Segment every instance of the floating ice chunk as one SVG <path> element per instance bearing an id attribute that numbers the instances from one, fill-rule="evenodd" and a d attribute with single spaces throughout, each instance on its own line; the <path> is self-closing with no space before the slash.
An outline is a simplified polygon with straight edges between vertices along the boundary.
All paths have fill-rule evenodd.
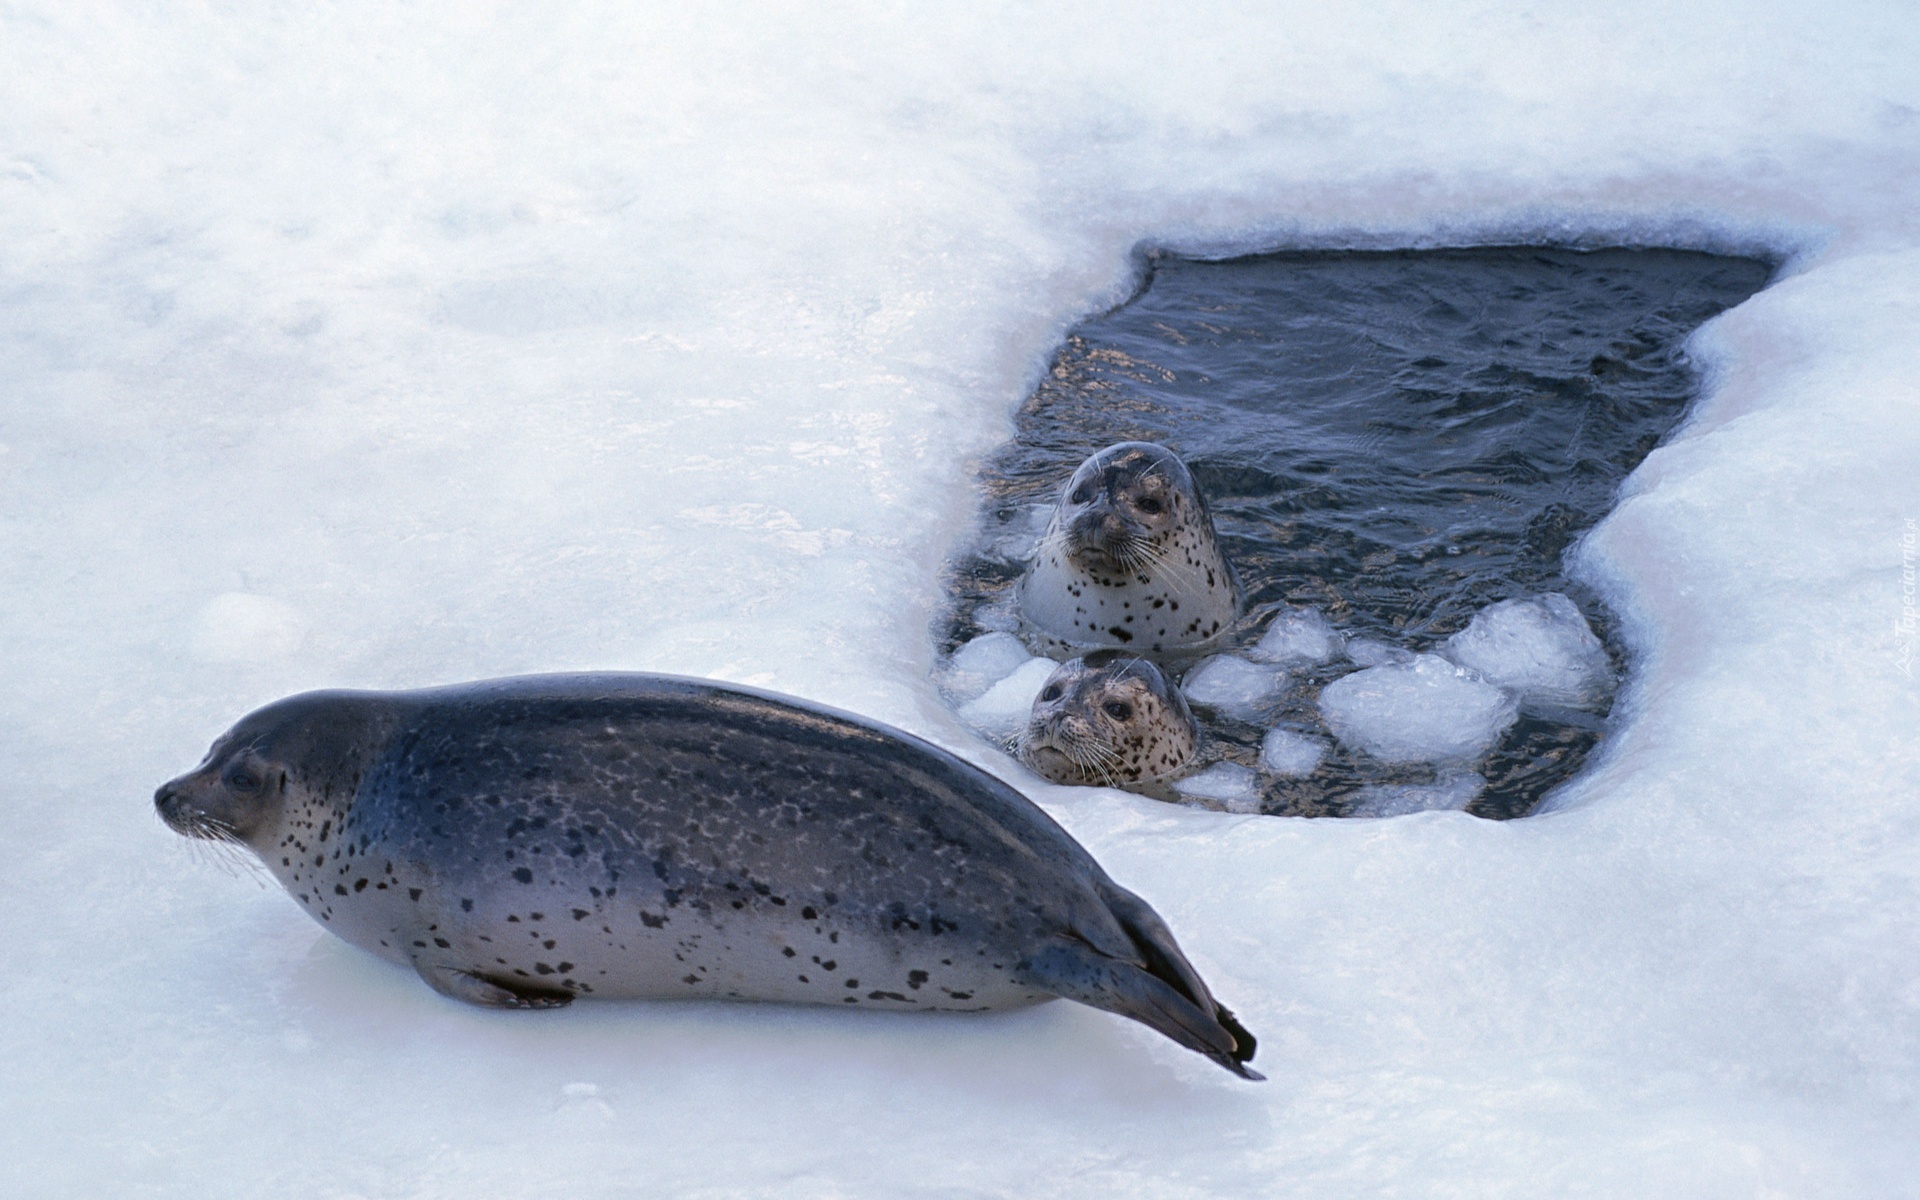
<path id="1" fill-rule="evenodd" d="M 1513 697 L 1438 655 L 1417 655 L 1409 663 L 1381 665 L 1358 671 L 1331 682 L 1322 691 L 1319 704 L 1323 718 L 1338 739 L 1387 762 L 1470 760 L 1485 751 L 1518 716 Z"/>
<path id="2" fill-rule="evenodd" d="M 991 632 L 972 639 L 954 653 L 944 682 L 950 694 L 963 701 L 979 696 L 996 683 L 1012 674 L 1033 657 L 1017 637 L 1005 632 Z"/>
<path id="3" fill-rule="evenodd" d="M 972 614 L 972 620 L 979 627 L 992 631 L 1012 633 L 1019 628 L 1020 618 L 1011 604 L 1004 601 L 982 606 Z"/>
<path id="4" fill-rule="evenodd" d="M 1485 780 L 1478 774 L 1464 773 L 1455 775 L 1443 775 L 1431 785 L 1375 785 L 1363 788 L 1345 808 L 1347 817 L 1390 817 L 1425 811 L 1462 811 L 1484 790 Z"/>
<path id="5" fill-rule="evenodd" d="M 991 632 L 972 639 L 954 653 L 952 660 L 954 669 L 985 677 L 990 684 L 1004 678 L 1033 657 L 1017 637 L 1005 632 Z"/>
<path id="6" fill-rule="evenodd" d="M 1023 563 L 1032 559 L 1052 517 L 1053 504 L 1025 506 L 996 528 L 992 533 L 986 547 L 986 554 L 1007 563 Z"/>
<path id="7" fill-rule="evenodd" d="M 1390 664 L 1402 664 L 1412 662 L 1414 657 L 1412 652 L 1385 642 L 1371 639 L 1353 639 L 1346 644 L 1347 657 L 1360 666 L 1369 668 Z"/>
<path id="8" fill-rule="evenodd" d="M 1277 663 L 1297 663 L 1317 665 L 1330 661 L 1341 653 L 1344 639 L 1317 609 L 1284 611 L 1275 617 L 1255 647 L 1247 653 L 1255 661 Z"/>
<path id="9" fill-rule="evenodd" d="M 1173 788 L 1179 795 L 1216 802 L 1231 812 L 1247 813 L 1258 812 L 1260 795 L 1257 772 L 1236 763 L 1222 762 L 1174 783 Z"/>
<path id="10" fill-rule="evenodd" d="M 1309 776 L 1315 771 L 1327 752 L 1327 745 L 1320 740 L 1282 728 L 1275 728 L 1267 733 L 1262 743 L 1260 762 L 1263 768 L 1276 775 L 1296 778 Z"/>
<path id="11" fill-rule="evenodd" d="M 961 706 L 958 711 L 961 718 L 985 736 L 997 740 L 1009 739 L 1024 727 L 1031 713 L 1033 702 L 1058 664 L 1046 658 L 1033 658 L 993 685 L 977 698 Z"/>
<path id="12" fill-rule="evenodd" d="M 1270 665 L 1255 663 L 1233 655 L 1218 655 L 1201 662 L 1182 682 L 1182 690 L 1190 703 L 1212 708 L 1229 717 L 1250 720 L 1257 718 L 1263 705 L 1284 691 L 1288 682 L 1286 673 Z"/>
<path id="13" fill-rule="evenodd" d="M 190 641 L 190 650 L 200 660 L 221 663 L 244 662 L 287 657 L 298 650 L 308 634 L 309 622 L 299 610 L 286 602 L 264 595 L 233 592 L 217 596 L 198 612 Z"/>
<path id="14" fill-rule="evenodd" d="M 1605 695 L 1612 679 L 1606 652 L 1572 601 L 1563 594 L 1550 593 L 1534 597 L 1506 600 L 1487 607 L 1474 617 L 1468 627 L 1449 639 L 1443 652 L 1453 661 L 1472 670 L 1490 682 L 1517 692 L 1522 700 L 1581 707 L 1593 705 Z"/>

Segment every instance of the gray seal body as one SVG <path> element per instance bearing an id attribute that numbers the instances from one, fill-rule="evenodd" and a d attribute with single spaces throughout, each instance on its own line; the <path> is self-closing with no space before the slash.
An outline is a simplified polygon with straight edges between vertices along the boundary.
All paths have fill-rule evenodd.
<path id="1" fill-rule="evenodd" d="M 1019 611 L 1045 654 L 1062 658 L 1103 648 L 1119 648 L 1163 662 L 1192 661 L 1228 637 L 1243 609 L 1243 594 L 1236 576 L 1221 551 L 1209 507 L 1182 460 L 1169 449 L 1152 443 L 1128 442 L 1107 447 L 1084 461 L 1064 485 L 1046 532 L 1019 589 Z"/>
<path id="2" fill-rule="evenodd" d="M 1255 1040 L 1210 994 L 1152 908 L 1114 882 L 1064 830 L 1011 787 L 920 739 L 844 713 L 748 689 L 676 677 L 615 673 L 514 678 L 412 692 L 312 692 L 253 712 L 217 741 L 200 767 L 158 789 L 157 811 L 178 833 L 245 844 L 315 919 L 345 940 L 412 969 L 443 995 L 492 1006 L 553 1007 L 578 998 L 729 998 L 919 1010 L 1012 1008 L 1062 996 L 1138 1020 L 1246 1078 Z"/>

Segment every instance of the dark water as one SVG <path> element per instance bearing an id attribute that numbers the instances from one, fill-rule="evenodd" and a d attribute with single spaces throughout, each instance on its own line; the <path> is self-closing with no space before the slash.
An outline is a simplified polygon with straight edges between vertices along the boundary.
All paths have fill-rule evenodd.
<path id="1" fill-rule="evenodd" d="M 1620 482 L 1681 419 L 1697 385 L 1681 344 L 1699 324 L 1764 287 L 1772 267 L 1763 261 L 1688 252 L 1640 250 L 1575 251 L 1517 247 L 1409 252 L 1297 252 L 1209 262 L 1154 255 L 1143 289 L 1126 305 L 1076 326 L 1019 416 L 1017 437 L 983 467 L 984 542 L 953 565 L 944 643 L 948 651 L 996 621 L 1022 568 L 1013 558 L 1034 517 L 1083 457 L 1117 440 L 1157 440 L 1182 454 L 1213 504 L 1225 551 L 1241 573 L 1254 614 L 1285 605 L 1319 607 L 1341 631 L 1421 652 L 1434 647 L 1491 602 L 1550 590 L 1570 594 L 1621 665 L 1610 615 L 1563 572 L 1563 551 L 1610 508 Z M 1600 716 L 1521 719 L 1477 769 L 1489 785 L 1470 811 L 1489 817 L 1523 816 L 1547 790 L 1569 778 L 1602 735 Z M 1312 779 L 1270 783 L 1265 806 L 1271 813 L 1338 814 L 1342 797 L 1364 783 L 1429 781 L 1432 768 L 1390 768 L 1336 747 Z M 1344 660 L 1299 677 L 1275 722 L 1325 737 L 1315 704 L 1320 685 L 1355 668 Z M 1210 731 L 1238 761 L 1253 762 L 1262 728 L 1215 723 Z M 1265 620 L 1248 623 L 1249 645 Z"/>

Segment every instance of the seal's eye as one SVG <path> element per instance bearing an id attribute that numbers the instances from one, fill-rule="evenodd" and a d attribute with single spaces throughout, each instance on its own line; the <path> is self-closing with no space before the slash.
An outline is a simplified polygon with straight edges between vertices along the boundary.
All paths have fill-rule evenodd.
<path id="1" fill-rule="evenodd" d="M 1062 694 L 1062 690 L 1058 684 L 1048 684 L 1039 695 L 1040 700 L 1047 702 L 1058 700 Z"/>
<path id="2" fill-rule="evenodd" d="M 1163 503 L 1155 497 L 1140 497 L 1135 502 L 1135 506 L 1140 512 L 1152 515 L 1160 513 L 1164 508 Z"/>
<path id="3" fill-rule="evenodd" d="M 260 790 L 263 781 L 260 776 L 242 764 L 233 764 L 223 773 L 222 781 L 225 786 L 236 792 L 248 793 Z"/>
<path id="4" fill-rule="evenodd" d="M 1131 706 L 1119 701 L 1109 701 L 1103 705 L 1103 709 L 1109 716 L 1119 721 L 1126 721 L 1132 716 L 1133 710 Z"/>
<path id="5" fill-rule="evenodd" d="M 1092 497 L 1091 489 L 1083 485 L 1072 493 L 1070 497 L 1070 501 L 1075 504 L 1084 504 L 1089 502 Z"/>

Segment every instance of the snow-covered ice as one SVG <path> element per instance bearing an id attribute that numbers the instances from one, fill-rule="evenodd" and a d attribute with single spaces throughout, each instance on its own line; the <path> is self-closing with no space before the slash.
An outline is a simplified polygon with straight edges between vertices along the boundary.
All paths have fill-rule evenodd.
<path id="1" fill-rule="evenodd" d="M 197 616 L 190 643 L 193 654 L 206 661 L 221 663 L 251 662 L 284 657 L 297 651 L 307 636 L 309 623 L 299 610 L 286 603 L 267 596 L 232 592 L 218 595 L 204 605 Z"/>
<path id="2" fill-rule="evenodd" d="M 1336 738 L 1388 763 L 1470 760 L 1485 752 L 1517 718 L 1517 708 L 1511 695 L 1437 655 L 1423 654 L 1406 663 L 1371 667 L 1340 677 L 1323 687 L 1318 703 L 1323 718 Z"/>
<path id="3" fill-rule="evenodd" d="M 1476 773 L 1465 772 L 1454 774 L 1443 774 L 1432 784 L 1376 784 L 1363 787 L 1345 807 L 1345 816 L 1381 818 L 1406 815 L 1418 812 L 1463 810 L 1484 790 L 1485 780 Z"/>
<path id="4" fill-rule="evenodd" d="M 0 895 L 8 969 L 0 988 L 0 1191 L 11 1197 L 1258 1196 L 1906 1197 L 1920 1167 L 1920 703 L 1904 579 L 1920 498 L 1920 15 L 1912 4 L 1318 5 L 81 5 L 26 0 L 0 8 Z M 1500 824 L 1457 815 L 1366 822 L 1233 816 L 1099 789 L 1040 786 L 958 721 L 932 678 L 943 563 L 981 527 L 972 464 L 992 453 L 1067 327 L 1128 297 L 1141 242 L 1210 255 L 1277 247 L 1417 247 L 1531 240 L 1771 252 L 1780 280 L 1693 337 L 1706 395 L 1573 553 L 1572 573 L 1611 608 L 1630 654 L 1604 742 L 1544 815 Z M 1147 1031 L 1075 1004 L 951 1019 L 701 1004 L 589 1005 L 547 1014 L 473 1012 L 327 935 L 290 900 L 164 831 L 148 797 L 251 707 L 306 687 L 406 687 L 515 672 L 602 667 L 682 671 L 775 688 L 899 724 L 1016 779 L 1167 920 L 1209 983 L 1260 1037 L 1265 1085 L 1246 1085 Z M 305 632 L 210 654 L 202 614 L 230 593 L 284 603 Z"/>
<path id="5" fill-rule="evenodd" d="M 1260 761 L 1263 768 L 1273 774 L 1285 777 L 1307 777 L 1314 772 L 1327 752 L 1328 746 L 1319 739 L 1283 728 L 1276 728 L 1269 731 L 1262 740 Z"/>
<path id="6" fill-rule="evenodd" d="M 1260 796 L 1258 774 L 1250 768 L 1230 762 L 1219 762 L 1175 782 L 1173 787 L 1180 795 L 1214 802 L 1230 812 L 1248 813 L 1258 811 Z"/>
<path id="7" fill-rule="evenodd" d="M 1330 661 L 1343 652 L 1343 639 L 1318 609 L 1285 610 L 1276 615 L 1247 656 L 1256 661 L 1290 664 L 1318 665 Z"/>
<path id="8" fill-rule="evenodd" d="M 1181 681 L 1182 692 L 1190 703 L 1210 708 L 1235 719 L 1257 720 L 1265 708 L 1286 689 L 1289 680 L 1285 671 L 1235 655 L 1215 655 L 1195 665 Z"/>
<path id="9" fill-rule="evenodd" d="M 1592 705 L 1604 697 L 1611 682 L 1607 653 L 1573 602 L 1563 594 L 1549 593 L 1497 602 L 1475 614 L 1468 626 L 1448 639 L 1444 651 L 1448 658 L 1496 685 L 1513 691 L 1521 700 L 1579 707 Z"/>

